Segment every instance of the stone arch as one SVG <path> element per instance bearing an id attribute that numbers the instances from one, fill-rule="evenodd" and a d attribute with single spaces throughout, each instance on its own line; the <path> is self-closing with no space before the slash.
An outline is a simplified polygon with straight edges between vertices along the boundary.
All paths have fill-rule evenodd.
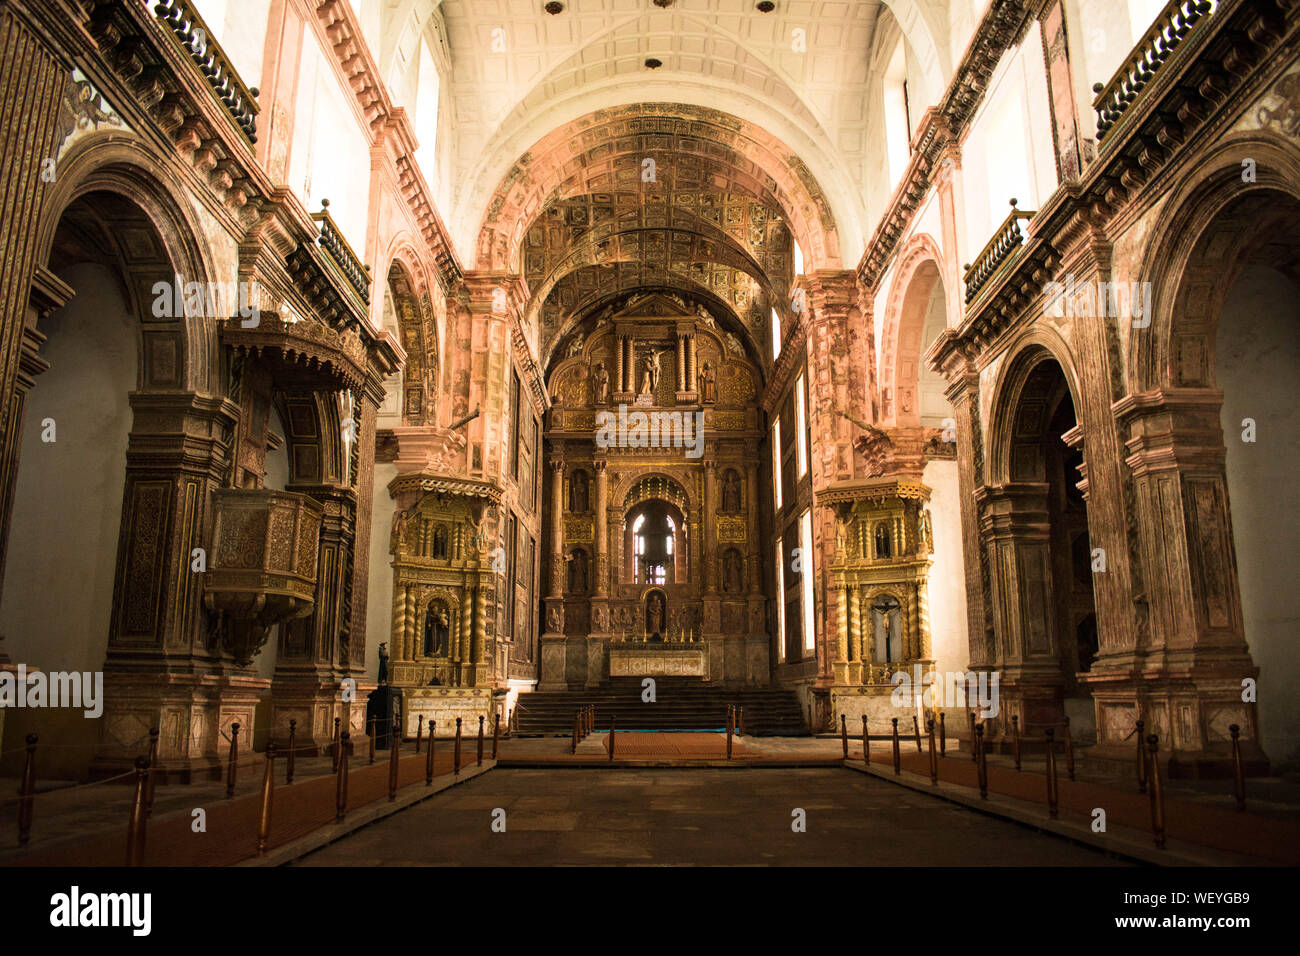
<path id="1" fill-rule="evenodd" d="M 924 232 L 910 238 L 898 258 L 887 302 L 882 332 L 879 391 L 882 397 L 882 416 L 887 425 L 920 425 L 919 397 L 914 394 L 910 412 L 904 412 L 903 388 L 911 388 L 918 392 L 923 352 L 927 344 L 921 341 L 927 318 L 926 310 L 936 285 L 946 291 L 948 287 L 944 277 L 944 259 L 934 239 Z M 945 293 L 944 304 L 946 317 L 947 301 Z"/>
<path id="2" fill-rule="evenodd" d="M 439 332 L 431 298 L 433 288 L 412 249 L 404 244 L 396 249 L 390 258 L 384 291 L 385 311 L 391 302 L 401 345 L 407 356 L 401 375 L 401 415 L 403 425 L 433 425 L 439 420 L 441 394 L 442 352 L 439 346 Z"/>
<path id="3" fill-rule="evenodd" d="M 666 469 L 652 469 L 628 474 L 621 477 L 609 496 L 609 500 L 620 503 L 619 507 L 624 514 L 640 503 L 657 498 L 668 502 L 678 507 L 686 518 L 695 513 L 699 505 L 693 490 L 693 482 Z M 658 479 L 665 483 L 667 491 L 655 491 L 639 485 L 647 479 Z"/>
<path id="4" fill-rule="evenodd" d="M 581 160 L 590 149 L 621 137 L 616 124 L 647 113 L 669 119 L 674 112 L 691 118 L 691 142 L 713 144 L 706 152 L 730 176 L 747 179 L 760 172 L 770 184 L 763 198 L 782 211 L 811 268 L 840 268 L 839 238 L 828 201 L 792 149 L 747 121 L 717 110 L 661 103 L 637 104 L 592 113 L 561 125 L 530 146 L 513 168 L 506 173 L 487 201 L 476 245 L 478 268 L 518 271 L 525 223 L 531 222 L 567 176 L 573 162 Z M 638 143 L 631 153 L 642 157 L 646 148 Z M 502 231 L 507 223 L 519 224 L 508 233 Z"/>
<path id="5" fill-rule="evenodd" d="M 1158 221 L 1164 225 L 1150 237 L 1143 256 L 1140 275 L 1153 281 L 1151 329 L 1130 329 L 1127 367 L 1130 393 L 1138 394 L 1160 388 L 1213 387 L 1215 325 L 1225 298 L 1243 264 L 1269 234 L 1268 224 L 1280 214 L 1270 209 L 1271 197 L 1283 196 L 1293 201 L 1300 200 L 1300 146 L 1260 131 L 1228 140 L 1204 159 L 1205 176 L 1197 176 L 1171 197 Z M 1241 181 L 1244 161 L 1253 162 L 1257 182 L 1248 184 Z M 1278 225 L 1287 224 L 1284 211 Z"/>
<path id="6" fill-rule="evenodd" d="M 1078 377 L 1068 346 L 1055 331 L 1040 328 L 1029 333 L 1011 347 L 992 392 L 992 407 L 989 416 L 989 458 L 987 470 L 990 485 L 999 485 L 1021 480 L 1014 477 L 1013 448 L 1016 444 L 1019 409 L 1029 379 L 1044 362 L 1053 361 L 1059 366 L 1066 383 L 1077 418 L 1082 419 L 1082 400 Z"/>
<path id="7" fill-rule="evenodd" d="M 142 321 L 139 361 L 139 391 L 183 390 L 212 394 L 220 391 L 222 370 L 215 323 L 183 307 L 184 314 L 159 322 L 151 315 L 155 281 L 173 284 L 176 274 L 186 283 L 235 282 L 237 274 L 217 275 L 202 229 L 184 203 L 175 199 L 187 190 L 137 142 L 96 135 L 76 143 L 60 161 L 58 179 L 46 187 L 52 191 L 38 230 L 38 261 L 49 264 L 57 233 L 69 210 L 75 212 L 96 197 L 111 197 L 113 224 L 109 237 L 121 263 L 128 305 Z"/>

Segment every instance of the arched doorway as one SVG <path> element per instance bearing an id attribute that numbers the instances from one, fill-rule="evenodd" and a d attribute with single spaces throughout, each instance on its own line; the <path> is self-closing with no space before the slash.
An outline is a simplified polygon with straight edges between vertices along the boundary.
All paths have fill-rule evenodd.
<path id="1" fill-rule="evenodd" d="M 1079 735 L 1090 733 L 1094 722 L 1091 696 L 1079 676 L 1089 668 L 1095 651 L 1087 644 L 1088 622 L 1096 617 L 1091 573 L 1104 570 L 1104 556 L 1089 549 L 1087 504 L 1084 494 L 1083 436 L 1076 415 L 1073 389 L 1059 360 L 1042 345 L 1030 345 L 1012 360 L 993 412 L 994 446 L 991 472 L 996 483 L 979 490 L 981 536 L 990 553 L 995 637 L 993 669 L 1001 672 L 1001 722 L 1017 715 L 1022 732 L 1036 733 L 1069 715 Z M 1080 634 L 1086 644 L 1080 655 Z"/>

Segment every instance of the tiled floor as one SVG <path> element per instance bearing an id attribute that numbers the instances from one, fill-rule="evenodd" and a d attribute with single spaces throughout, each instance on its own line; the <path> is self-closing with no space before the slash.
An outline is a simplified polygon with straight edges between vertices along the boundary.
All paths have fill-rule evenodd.
<path id="1" fill-rule="evenodd" d="M 364 829 L 301 860 L 298 865 L 515 865 L 652 864 L 719 865 L 1117 865 L 1099 852 L 841 769 L 657 770 L 553 770 L 500 769 Z M 492 832 L 493 810 L 504 809 L 506 832 Z M 791 831 L 796 808 L 806 812 L 806 832 Z"/>

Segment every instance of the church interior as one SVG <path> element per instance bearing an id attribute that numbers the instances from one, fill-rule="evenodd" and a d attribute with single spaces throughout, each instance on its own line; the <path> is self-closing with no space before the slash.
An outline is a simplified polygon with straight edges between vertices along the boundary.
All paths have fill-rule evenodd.
<path id="1" fill-rule="evenodd" d="M 1291 486 L 1300 458 L 1300 4 L 1281 0 L 0 0 L 0 330 L 0 865 L 111 863 L 154 864 L 386 861 L 434 818 L 443 787 L 501 788 L 512 826 L 575 765 L 607 767 L 584 800 L 639 766 L 676 792 L 720 800 L 744 779 L 718 765 L 744 762 L 755 781 L 876 801 L 883 821 L 911 782 L 979 813 L 1058 826 L 1122 859 L 1207 865 L 1300 861 L 1300 708 L 1295 587 L 1300 521 Z M 552 845 L 614 863 L 640 845 L 593 839 L 579 828 Z M 1040 832 L 1023 863 L 1046 866 L 1086 851 Z M 447 845 L 513 866 L 569 859 L 469 843 Z M 1108 841 L 1100 841 L 1081 781 L 1115 795 Z M 683 863 L 692 850 L 649 833 L 645 858 Z M 311 834 L 398 808 L 360 837 Z M 766 862 L 817 862 L 792 846 Z M 218 842 L 190 825 L 200 805 Z"/>

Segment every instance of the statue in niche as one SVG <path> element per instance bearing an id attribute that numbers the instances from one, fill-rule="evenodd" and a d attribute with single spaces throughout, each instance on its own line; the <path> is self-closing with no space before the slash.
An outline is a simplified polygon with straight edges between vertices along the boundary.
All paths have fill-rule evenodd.
<path id="1" fill-rule="evenodd" d="M 647 599 L 646 610 L 646 635 L 662 637 L 665 620 L 665 601 L 661 592 L 651 592 Z"/>
<path id="2" fill-rule="evenodd" d="M 721 503 L 721 511 L 731 513 L 742 511 L 739 478 L 735 470 L 729 469 L 724 473 Z"/>
<path id="3" fill-rule="evenodd" d="M 438 656 L 445 653 L 449 634 L 449 617 L 446 607 L 439 603 L 430 607 L 426 615 L 424 638 L 424 656 Z"/>
<path id="4" fill-rule="evenodd" d="M 701 402 L 706 403 L 717 403 L 716 373 L 712 363 L 707 360 L 702 365 L 700 377 L 701 389 Z"/>
<path id="5" fill-rule="evenodd" d="M 563 615 L 562 608 L 558 606 L 553 605 L 548 609 L 547 616 L 547 628 L 550 633 L 561 633 L 563 629 Z"/>
<path id="6" fill-rule="evenodd" d="M 570 478 L 570 494 L 569 511 L 575 513 L 585 513 L 589 510 L 588 489 L 588 483 L 586 473 L 577 469 Z"/>
<path id="7" fill-rule="evenodd" d="M 581 549 L 576 549 L 570 554 L 569 565 L 569 592 L 577 594 L 585 593 L 587 589 L 588 570 L 586 553 Z"/>
<path id="8" fill-rule="evenodd" d="M 593 373 L 593 400 L 595 405 L 604 405 L 608 403 L 609 397 L 609 374 L 603 362 L 598 362 Z"/>
<path id="9" fill-rule="evenodd" d="M 441 560 L 446 560 L 448 556 L 448 537 L 446 529 L 440 526 L 435 529 L 433 540 L 433 558 Z"/>
<path id="10" fill-rule="evenodd" d="M 657 392 L 661 373 L 661 356 L 667 350 L 651 351 L 647 353 L 645 361 L 645 370 L 640 394 L 653 396 Z"/>
<path id="11" fill-rule="evenodd" d="M 409 520 L 408 513 L 399 509 L 394 513 L 390 538 L 390 553 L 397 554 L 400 548 L 406 544 L 407 525 Z"/>
<path id="12" fill-rule="evenodd" d="M 743 562 L 738 552 L 734 549 L 728 549 L 723 558 L 723 570 L 724 591 L 728 593 L 740 593 L 743 589 Z"/>
<path id="13" fill-rule="evenodd" d="M 921 509 L 919 513 L 918 522 L 918 535 L 927 553 L 933 553 L 934 549 L 932 532 L 931 515 L 928 509 Z"/>
<path id="14" fill-rule="evenodd" d="M 875 555 L 878 558 L 888 558 L 892 556 L 892 552 L 890 536 L 888 524 L 883 521 L 877 524 L 874 533 Z"/>

